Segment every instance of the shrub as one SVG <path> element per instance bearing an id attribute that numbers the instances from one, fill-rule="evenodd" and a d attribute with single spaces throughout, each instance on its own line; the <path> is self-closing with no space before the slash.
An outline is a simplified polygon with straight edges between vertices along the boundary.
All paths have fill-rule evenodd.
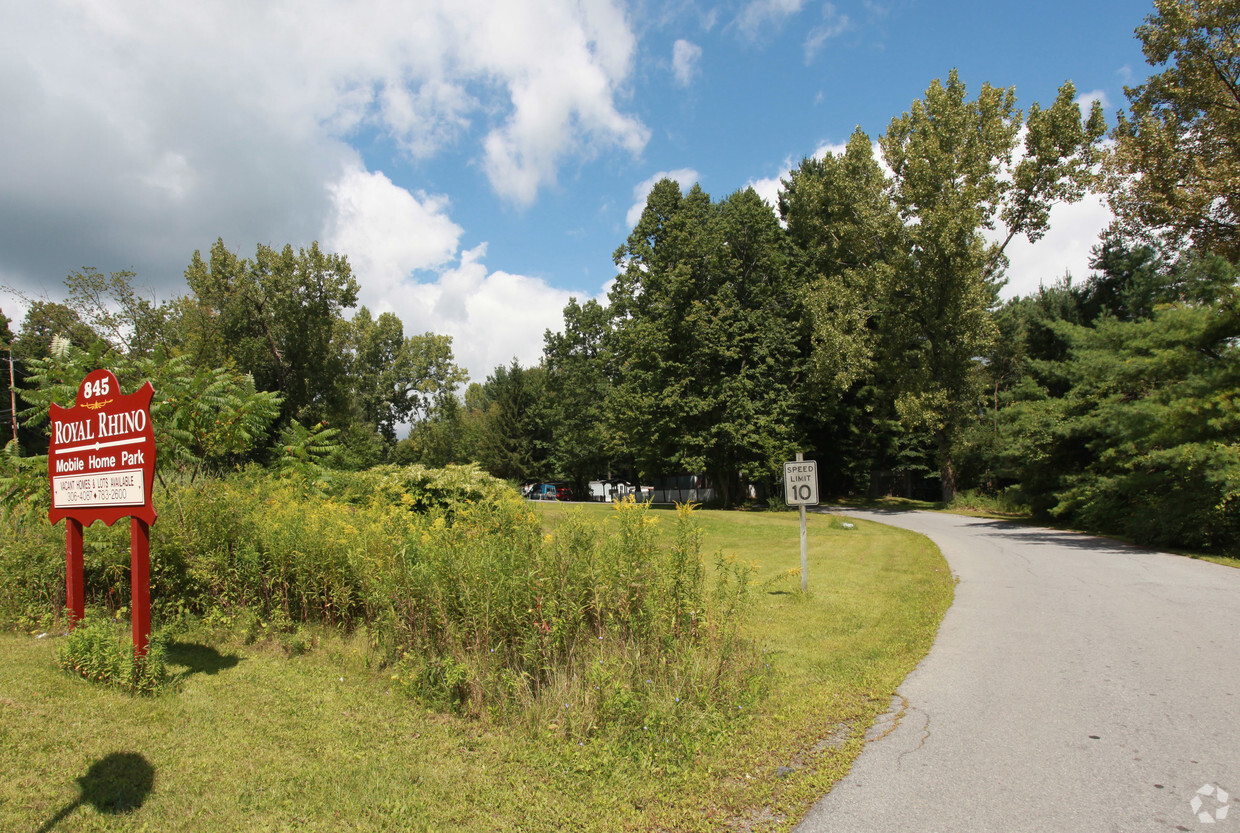
<path id="1" fill-rule="evenodd" d="M 993 493 L 982 490 L 967 490 L 960 493 L 948 504 L 948 508 L 954 511 L 977 511 L 1001 515 L 1028 516 L 1031 509 L 1021 501 L 1018 487 L 1009 487 Z"/>
<path id="2" fill-rule="evenodd" d="M 456 524 L 432 523 L 406 549 L 392 594 L 402 657 L 393 676 L 398 685 L 431 705 L 479 717 L 488 715 L 577 737 L 648 732 L 651 723 L 675 718 L 682 731 L 711 716 L 721 717 L 752 694 L 757 658 L 740 635 L 753 575 L 752 565 L 717 558 L 715 585 L 708 589 L 700 551 L 701 536 L 690 506 L 681 506 L 672 542 L 661 546 L 648 506 L 630 500 L 617 504 L 616 531 L 606 536 L 577 513 L 544 535 L 535 515 L 517 501 L 478 505 L 459 514 Z"/>
<path id="3" fill-rule="evenodd" d="M 65 597 L 65 540 L 63 527 L 52 527 L 47 521 L 46 502 L 40 507 L 34 500 L 14 500 L 0 508 L 0 626 L 47 630 L 51 625 L 56 613 L 63 609 Z"/>
<path id="4" fill-rule="evenodd" d="M 133 645 L 124 628 L 106 620 L 88 618 L 78 623 L 64 638 L 57 650 L 58 663 L 62 669 L 91 681 L 116 686 L 127 692 L 139 694 L 153 694 L 165 688 L 170 680 L 166 662 L 165 649 L 162 636 L 158 634 L 151 635 L 146 656 L 135 656 Z"/>
<path id="5" fill-rule="evenodd" d="M 469 504 L 497 500 L 516 491 L 505 483 L 482 470 L 478 464 L 450 465 L 443 468 L 431 468 L 418 464 L 406 466 L 383 465 L 359 472 L 333 472 L 326 486 L 326 494 L 339 501 L 360 508 L 381 505 L 399 504 L 411 511 L 423 513 L 434 511 L 450 512 Z"/>
<path id="6" fill-rule="evenodd" d="M 680 507 L 675 530 L 661 537 L 654 512 L 632 500 L 616 505 L 614 524 L 598 525 L 576 512 L 546 532 L 539 518 L 512 488 L 471 466 L 432 470 L 414 466 L 329 475 L 312 481 L 248 470 L 232 477 L 169 485 L 155 495 L 162 521 L 152 526 L 152 616 L 165 627 L 185 615 L 244 630 L 246 640 L 273 640 L 290 656 L 313 649 L 315 625 L 364 631 L 380 665 L 388 666 L 398 686 L 432 707 L 583 737 L 648 731 L 652 721 L 703 729 L 752 695 L 757 658 L 740 636 L 754 568 L 718 558 L 711 582 L 701 554 L 701 535 L 690 506 Z M 63 608 L 63 534 L 31 510 L 21 524 L 0 533 L 0 617 L 12 621 L 31 611 Z M 96 524 L 85 537 L 87 602 L 113 611 L 129 602 L 129 543 L 126 523 L 109 529 Z M 140 672 L 116 664 L 119 650 L 92 627 L 76 628 L 67 662 L 79 673 L 148 684 Z"/>

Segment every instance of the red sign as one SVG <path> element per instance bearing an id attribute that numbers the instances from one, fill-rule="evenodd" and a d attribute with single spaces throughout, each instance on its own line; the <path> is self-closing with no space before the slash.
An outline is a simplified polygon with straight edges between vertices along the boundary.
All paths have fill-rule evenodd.
<path id="1" fill-rule="evenodd" d="M 48 519 L 54 524 L 67 517 L 88 526 L 98 519 L 110 526 L 121 518 L 131 516 L 150 525 L 156 518 L 152 498 L 155 463 L 155 443 L 150 411 L 153 389 L 149 382 L 132 394 L 122 394 L 116 378 L 110 370 L 102 369 L 91 372 L 81 383 L 74 408 L 50 405 L 50 444 L 47 462 L 53 495 Z"/>

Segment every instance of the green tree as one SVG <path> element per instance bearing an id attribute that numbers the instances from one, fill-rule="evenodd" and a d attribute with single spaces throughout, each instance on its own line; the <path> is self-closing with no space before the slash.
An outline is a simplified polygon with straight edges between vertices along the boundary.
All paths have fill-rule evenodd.
<path id="1" fill-rule="evenodd" d="M 606 414 L 606 405 L 610 392 L 611 321 L 608 309 L 593 299 L 580 305 L 574 297 L 564 309 L 564 329 L 561 334 L 547 330 L 544 336 L 543 364 L 546 370 L 546 407 L 551 444 L 548 463 L 552 471 L 571 480 L 580 495 L 590 479 L 615 472 L 622 466 L 616 433 Z"/>
<path id="2" fill-rule="evenodd" d="M 184 347 L 197 366 L 220 366 L 230 361 L 253 376 L 259 389 L 279 392 L 283 398 L 282 419 L 296 418 L 304 424 L 346 411 L 343 358 L 334 337 L 342 310 L 355 306 L 358 287 L 345 256 L 323 253 L 315 242 L 310 248 L 294 251 L 290 245 L 278 251 L 260 244 L 253 260 L 238 258 L 219 239 L 211 249 L 209 263 L 196 251 L 185 274 L 194 296 L 180 307 Z"/>
<path id="3" fill-rule="evenodd" d="M 466 379 L 465 374 L 453 361 L 451 337 L 427 333 L 406 338 L 399 318 L 391 312 L 384 312 L 376 320 L 366 307 L 361 307 L 349 322 L 341 322 L 341 337 L 344 359 L 344 370 L 352 401 L 359 409 L 362 421 L 374 428 L 390 443 L 395 441 L 396 426 L 426 416 L 432 405 L 443 392 L 452 390 Z"/>
<path id="4" fill-rule="evenodd" d="M 1051 108 L 1032 107 L 1026 120 L 1016 107 L 1014 92 L 985 85 L 972 101 L 954 70 L 944 83 L 936 80 L 906 114 L 894 119 L 879 143 L 892 174 L 889 194 L 902 223 L 902 246 L 887 261 L 890 268 L 879 272 L 881 313 L 877 329 L 878 351 L 896 385 L 896 408 L 906 425 L 928 431 L 936 445 L 944 500 L 953 499 L 956 489 L 954 454 L 959 432 L 975 415 L 981 379 L 976 360 L 985 355 L 996 334 L 989 310 L 995 305 L 1005 263 L 1004 248 L 1018 235 L 1035 241 L 1045 233 L 1052 204 L 1079 199 L 1094 179 L 1105 122 L 1097 104 L 1083 121 L 1071 83 L 1064 84 Z M 989 244 L 985 235 L 1001 218 L 1009 233 L 1001 243 Z M 1022 157 L 1013 162 L 1022 125 L 1026 128 Z"/>
<path id="5" fill-rule="evenodd" d="M 967 422 L 959 439 L 960 479 L 963 486 L 982 489 L 993 494 L 1021 483 L 1031 483 L 1049 471 L 1040 464 L 1052 461 L 1037 456 L 1024 440 L 1047 429 L 1045 403 L 1066 394 L 1072 385 L 1065 370 L 1072 342 L 1059 331 L 1063 323 L 1080 324 L 1085 320 L 1082 300 L 1088 290 L 1065 279 L 1032 295 L 1011 299 L 996 310 L 994 317 L 998 335 L 979 364 L 978 372 L 984 382 L 984 390 L 979 391 L 978 419 Z M 1027 495 L 1042 489 L 1038 487 L 1022 492 Z M 1030 407 L 1036 410 L 1036 417 L 1029 414 Z"/>
<path id="6" fill-rule="evenodd" d="M 515 358 L 509 366 L 498 366 L 482 385 L 470 385 L 466 393 L 465 431 L 473 459 L 496 477 L 512 480 L 519 480 L 547 476 L 546 460 L 548 441 L 543 396 L 545 385 L 545 371 L 540 367 L 522 368 Z"/>
<path id="7" fill-rule="evenodd" d="M 1236 283 L 1238 271 L 1219 257 L 1190 259 L 1173 267 L 1181 273 L 1172 278 L 1185 289 L 1185 300 L 1158 307 L 1149 318 L 1127 321 L 1104 315 L 1091 327 L 1063 324 L 1057 328 L 1072 347 L 1064 369 L 1072 385 L 1064 397 L 1033 404 L 1024 415 L 1025 466 L 1039 465 L 1041 472 L 1022 478 L 1032 498 L 1059 518 L 1090 528 L 1126 535 L 1144 543 L 1240 552 L 1240 419 L 1234 400 L 1240 385 L 1240 296 Z"/>
<path id="8" fill-rule="evenodd" d="M 803 377 L 806 340 L 799 288 L 787 264 L 780 227 L 772 210 L 749 188 L 716 204 L 696 185 L 682 196 L 678 183 L 665 179 L 654 186 L 640 220 L 614 259 L 622 271 L 608 296 L 615 330 L 616 379 L 608 405 L 609 419 L 633 453 L 639 470 L 646 475 L 701 471 L 713 477 L 725 504 L 733 502 L 741 478 L 751 481 L 771 480 L 798 444 L 798 382 Z"/>
<path id="9" fill-rule="evenodd" d="M 85 267 L 68 275 L 65 280 L 68 291 L 67 304 L 91 330 L 118 350 L 128 355 L 148 355 L 157 347 L 167 348 L 176 340 L 169 327 L 170 307 L 141 297 L 133 285 L 135 272 L 124 270 L 106 275 L 93 267 Z"/>
<path id="10" fill-rule="evenodd" d="M 1184 240 L 1200 251 L 1217 253 L 1232 261 L 1240 260 L 1240 5 L 1239 0 L 1155 0 L 1155 11 L 1136 31 L 1149 65 L 1163 68 L 1144 83 L 1126 90 L 1132 113 L 1120 113 L 1113 135 L 1115 146 L 1109 164 L 1111 204 L 1128 234 L 1164 233 L 1176 250 Z"/>
<path id="11" fill-rule="evenodd" d="M 157 469 L 161 477 L 170 472 L 192 480 L 202 471 L 221 471 L 252 459 L 266 442 L 267 432 L 279 412 L 279 397 L 273 393 L 256 390 L 252 377 L 228 368 L 195 368 L 185 356 L 169 356 L 157 349 L 150 356 L 122 354 L 98 339 L 89 350 L 81 350 L 61 336 L 46 356 L 28 360 L 28 376 L 22 395 L 28 407 L 22 414 L 23 422 L 42 428 L 48 423 L 50 403 L 72 406 L 83 377 L 96 368 L 107 367 L 115 373 L 123 390 L 134 391 L 148 380 L 157 391 L 150 408 L 156 435 Z"/>
<path id="12" fill-rule="evenodd" d="M 409 436 L 397 444 L 393 454 L 394 462 L 403 465 L 418 463 L 434 468 L 440 468 L 452 463 L 461 464 L 472 460 L 472 443 L 466 433 L 464 409 L 455 391 L 443 390 L 436 397 L 426 414 L 412 426 Z"/>
<path id="13" fill-rule="evenodd" d="M 1090 265 L 1095 271 L 1088 283 L 1081 289 L 1080 296 L 1083 323 L 1090 323 L 1104 315 L 1110 315 L 1124 321 L 1131 321 L 1149 318 L 1159 304 L 1177 301 L 1175 284 L 1167 279 L 1175 273 L 1167 268 L 1167 259 L 1154 247 L 1145 244 L 1131 245 L 1115 229 L 1107 231 L 1093 251 Z"/>
<path id="14" fill-rule="evenodd" d="M 13 334 L 10 328 L 10 319 L 0 310 L 0 348 L 6 352 L 10 365 L 9 369 L 13 369 L 13 359 L 12 352 Z M 10 394 L 9 401 L 0 406 L 0 410 L 8 418 L 4 421 L 13 426 L 12 441 L 16 444 L 19 440 L 18 435 L 15 399 L 15 392 L 10 386 Z M 15 371 L 13 377 L 10 381 L 15 381 Z"/>
<path id="15" fill-rule="evenodd" d="M 790 245 L 791 264 L 804 287 L 803 294 L 811 336 L 809 371 L 816 397 L 806 404 L 804 422 L 821 465 L 822 487 L 841 494 L 887 487 L 909 497 L 912 479 L 928 471 L 922 442 L 899 425 L 894 410 L 895 386 L 879 350 L 884 308 L 879 290 L 892 284 L 892 270 L 900 263 L 904 245 L 902 222 L 889 195 L 890 183 L 876 160 L 869 137 L 857 128 L 842 153 L 804 159 L 782 184 L 778 205 Z"/>
<path id="16" fill-rule="evenodd" d="M 888 192 L 890 185 L 873 154 L 870 138 L 857 128 L 843 153 L 804 159 L 782 184 L 778 205 L 793 252 L 793 265 L 806 285 L 805 300 L 812 327 L 814 380 L 842 393 L 874 370 L 879 309 L 876 304 L 880 287 L 891 283 L 890 271 L 899 263 L 903 245 L 901 221 Z"/>
<path id="17" fill-rule="evenodd" d="M 42 427 L 19 416 L 30 404 L 26 397 L 28 369 L 33 361 L 51 357 L 53 343 L 59 341 L 84 351 L 102 342 L 99 337 L 68 305 L 51 301 L 31 301 L 19 330 L 13 337 L 10 345 L 14 368 L 14 385 L 17 391 L 16 404 L 19 415 L 18 446 L 14 451 L 19 454 L 39 454 L 47 448 L 48 437 Z M 12 397 L 7 397 L 5 407 L 9 407 Z"/>
<path id="18" fill-rule="evenodd" d="M 62 303 L 47 301 L 32 301 L 29 306 L 20 328 L 12 344 L 15 358 L 21 362 L 34 358 L 45 358 L 49 356 L 53 339 L 58 336 L 65 338 L 76 347 L 83 350 L 89 349 L 100 337 L 81 317 L 75 310 Z"/>

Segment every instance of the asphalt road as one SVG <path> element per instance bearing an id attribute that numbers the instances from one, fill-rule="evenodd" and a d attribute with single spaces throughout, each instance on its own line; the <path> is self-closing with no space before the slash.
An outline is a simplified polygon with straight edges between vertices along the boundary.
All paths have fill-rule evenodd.
<path id="1" fill-rule="evenodd" d="M 796 833 L 909 833 L 1119 831 L 1240 831 L 1240 569 L 1137 549 L 1084 535 L 935 513 L 847 511 L 839 513 L 923 532 L 939 546 L 960 582 L 931 652 L 903 683 L 891 711 L 869 732 L 872 739 L 845 778 L 811 809 Z"/>

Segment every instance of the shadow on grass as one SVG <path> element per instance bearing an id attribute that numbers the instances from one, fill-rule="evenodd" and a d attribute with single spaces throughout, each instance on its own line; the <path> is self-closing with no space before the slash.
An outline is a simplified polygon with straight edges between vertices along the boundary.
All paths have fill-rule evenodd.
<path id="1" fill-rule="evenodd" d="M 91 765 L 83 776 L 77 778 L 80 794 L 78 798 L 61 809 L 39 829 L 38 833 L 47 833 L 82 805 L 92 805 L 100 814 L 115 815 L 128 813 L 140 808 L 153 788 L 155 771 L 152 765 L 140 754 L 132 752 L 116 752 L 105 756 Z"/>
<path id="2" fill-rule="evenodd" d="M 216 649 L 203 644 L 188 642 L 172 642 L 167 645 L 166 658 L 169 663 L 185 667 L 187 671 L 182 676 L 189 676 L 196 673 L 213 675 L 236 666 L 242 659 L 236 654 L 220 654 Z"/>

